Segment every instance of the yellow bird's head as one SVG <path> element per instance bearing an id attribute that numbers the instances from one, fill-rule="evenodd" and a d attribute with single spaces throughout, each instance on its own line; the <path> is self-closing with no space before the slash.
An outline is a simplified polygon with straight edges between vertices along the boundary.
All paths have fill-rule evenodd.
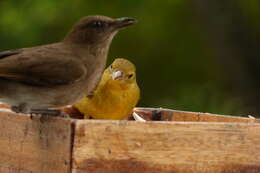
<path id="1" fill-rule="evenodd" d="M 106 69 L 104 74 L 106 79 L 107 77 L 108 79 L 110 84 L 115 85 L 120 85 L 121 87 L 125 87 L 130 84 L 135 84 L 136 82 L 136 75 L 135 71 L 136 71 L 135 65 L 128 60 L 121 58 L 117 58 L 119 59 L 115 59 L 113 63 Z"/>

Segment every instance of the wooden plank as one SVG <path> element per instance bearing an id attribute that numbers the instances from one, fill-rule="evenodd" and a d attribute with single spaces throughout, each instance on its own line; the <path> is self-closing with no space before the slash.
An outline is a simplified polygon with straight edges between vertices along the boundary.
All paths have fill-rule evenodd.
<path id="1" fill-rule="evenodd" d="M 168 121 L 184 121 L 203 122 L 246 122 L 250 123 L 254 122 L 259 123 L 260 121 L 259 119 L 254 119 L 246 117 L 233 116 L 227 115 L 222 115 L 207 113 L 183 111 L 169 109 L 157 108 L 135 108 L 135 112 L 136 112 L 145 119 L 148 120 Z"/>
<path id="2" fill-rule="evenodd" d="M 95 173 L 255 173 L 260 172 L 260 124 L 256 123 L 215 123 L 193 122 L 144 122 L 122 121 L 77 120 L 76 124 L 73 154 L 73 160 L 72 173 L 84 173 L 88 172 Z"/>
<path id="3" fill-rule="evenodd" d="M 137 113 L 145 119 L 147 120 L 158 121 L 183 121 L 188 122 L 186 121 L 205 122 L 246 122 L 250 123 L 254 122 L 256 123 L 260 123 L 260 119 L 254 119 L 246 117 L 233 116 L 227 115 L 222 115 L 207 113 L 196 112 L 184 111 L 176 110 L 161 108 L 146 108 L 138 107 L 134 109 Z M 84 119 L 84 117 L 75 107 L 71 106 L 68 106 L 66 107 L 59 108 L 64 111 L 68 114 L 73 118 L 80 119 Z M 11 106 L 4 104 L 0 104 L 0 108 L 8 108 Z M 129 120 L 133 120 L 133 116 L 129 116 Z"/>
<path id="4" fill-rule="evenodd" d="M 71 120 L 49 117 L 40 120 L 37 116 L 31 119 L 29 115 L 17 114 L 10 112 L 5 112 L 1 111 L 0 114 L 0 173 L 70 173 L 71 169 L 71 158 L 72 124 Z"/>

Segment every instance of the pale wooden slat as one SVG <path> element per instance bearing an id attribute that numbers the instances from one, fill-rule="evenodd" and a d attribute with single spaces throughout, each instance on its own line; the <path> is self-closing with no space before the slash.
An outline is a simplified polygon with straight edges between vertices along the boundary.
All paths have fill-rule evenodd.
<path id="1" fill-rule="evenodd" d="M 253 173 L 260 172 L 260 124 L 256 123 L 214 123 L 192 122 L 153 122 L 111 121 L 80 120 L 76 122 L 73 156 L 73 164 L 72 173 L 84 173 L 88 172 L 95 173 L 234 173 Z"/>
<path id="2" fill-rule="evenodd" d="M 3 173 L 70 173 L 72 129 L 70 120 L 59 118 L 48 118 L 41 122 L 37 116 L 32 119 L 26 115 L 10 113 L 11 112 L 0 112 L 0 172 Z"/>
<path id="3" fill-rule="evenodd" d="M 243 117 L 226 115 L 222 115 L 207 113 L 194 112 L 184 111 L 174 110 L 170 109 L 156 108 L 135 108 L 135 112 L 139 113 L 139 115 L 144 116 L 142 117 L 146 119 L 149 120 L 156 118 L 159 120 L 170 121 L 185 121 L 204 122 L 250 122 L 248 123 L 254 122 L 258 123 L 260 120 L 258 119 L 252 119 L 247 117 Z"/>

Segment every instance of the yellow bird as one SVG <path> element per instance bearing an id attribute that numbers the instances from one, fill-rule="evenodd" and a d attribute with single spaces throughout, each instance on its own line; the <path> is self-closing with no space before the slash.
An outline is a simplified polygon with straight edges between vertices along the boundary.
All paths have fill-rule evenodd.
<path id="1" fill-rule="evenodd" d="M 136 105 L 140 97 L 140 90 L 137 84 L 136 80 L 135 65 L 126 59 L 119 58 L 114 60 L 114 61 L 104 72 L 100 82 L 93 96 L 84 98 L 74 105 L 87 119 L 90 116 L 95 119 L 121 120 L 127 118 L 132 111 L 132 110 Z"/>

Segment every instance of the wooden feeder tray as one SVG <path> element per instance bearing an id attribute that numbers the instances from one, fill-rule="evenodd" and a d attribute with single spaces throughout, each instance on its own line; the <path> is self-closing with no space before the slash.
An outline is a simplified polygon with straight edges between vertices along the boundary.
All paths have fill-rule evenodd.
<path id="1" fill-rule="evenodd" d="M 0 111 L 0 173 L 260 173 L 260 119 L 216 115 L 212 114 L 179 111 L 164 109 L 139 108 L 137 111 L 145 120 L 158 120 L 154 121 L 139 122 L 127 120 L 119 121 L 68 119 L 56 117 L 41 118 L 38 116 L 32 116 L 21 114 L 16 114 L 12 112 L 3 110 Z"/>

